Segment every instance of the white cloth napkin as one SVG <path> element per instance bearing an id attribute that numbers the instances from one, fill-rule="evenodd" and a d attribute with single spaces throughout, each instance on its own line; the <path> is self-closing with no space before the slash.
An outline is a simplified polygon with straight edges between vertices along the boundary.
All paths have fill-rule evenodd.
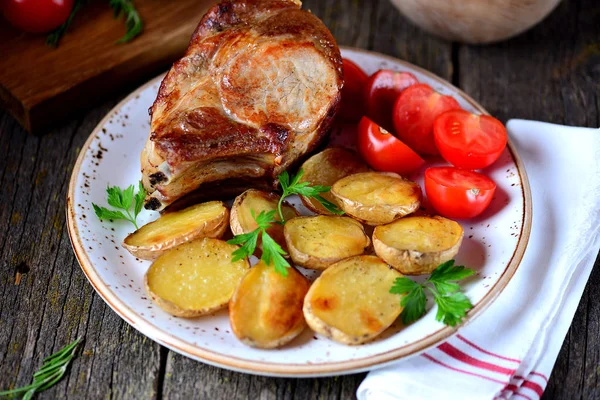
<path id="1" fill-rule="evenodd" d="M 411 358 L 371 372 L 358 388 L 358 400 L 442 399 L 540 399 L 585 287 L 600 247 L 600 129 L 578 128 L 524 120 L 510 120 L 507 125 L 508 132 L 524 163 L 531 185 L 533 212 L 531 236 L 522 263 L 509 284 L 495 302 L 480 316 L 443 344 Z"/>

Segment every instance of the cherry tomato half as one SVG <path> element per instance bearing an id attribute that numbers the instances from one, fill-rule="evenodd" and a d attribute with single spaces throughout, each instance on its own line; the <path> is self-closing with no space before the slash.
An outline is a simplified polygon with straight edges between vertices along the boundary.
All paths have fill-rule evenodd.
<path id="1" fill-rule="evenodd" d="M 397 136 L 419 154 L 431 155 L 435 155 L 439 154 L 434 141 L 433 132 L 433 126 L 435 118 L 442 113 L 449 110 L 462 109 L 457 101 L 450 96 L 442 95 L 434 90 L 428 84 L 416 84 L 406 89 L 399 97 L 394 105 L 393 116 L 393 120 Z"/>
<path id="2" fill-rule="evenodd" d="M 74 0 L 0 0 L 3 15 L 12 25 L 24 31 L 38 33 L 47 32 L 56 28 L 65 22 L 70 14 L 74 4 Z"/>
<path id="3" fill-rule="evenodd" d="M 358 122 L 365 112 L 363 95 L 364 87 L 368 78 L 367 74 L 357 65 L 353 62 L 344 58 L 343 60 L 344 86 L 342 90 L 341 106 L 338 114 L 341 119 L 350 122 Z"/>
<path id="4" fill-rule="evenodd" d="M 443 113 L 435 119 L 433 131 L 436 146 L 445 160 L 457 167 L 468 169 L 480 169 L 489 166 L 498 159 L 506 146 L 507 140 L 507 133 L 503 124 L 498 120 L 490 116 L 473 114 L 463 110 L 452 110 Z"/>
<path id="5" fill-rule="evenodd" d="M 415 152 L 390 133 L 366 117 L 362 117 L 358 129 L 358 140 L 357 140 L 359 152 L 365 161 L 373 168 L 380 171 L 393 172 L 400 174 L 407 174 L 416 170 L 423 165 L 425 161 Z"/>
<path id="6" fill-rule="evenodd" d="M 493 197 L 497 185 L 489 178 L 479 173 L 452 167 L 432 167 L 425 170 L 425 189 L 429 202 L 438 213 L 445 217 L 458 219 L 471 218 L 481 214 L 489 205 Z"/>
<path id="7" fill-rule="evenodd" d="M 392 113 L 394 104 L 398 97 L 405 89 L 414 84 L 418 83 L 417 78 L 412 74 L 408 72 L 398 72 L 390 70 L 379 70 L 370 77 L 367 82 L 365 87 L 365 91 L 367 116 L 380 125 L 389 130 L 393 129 Z"/>

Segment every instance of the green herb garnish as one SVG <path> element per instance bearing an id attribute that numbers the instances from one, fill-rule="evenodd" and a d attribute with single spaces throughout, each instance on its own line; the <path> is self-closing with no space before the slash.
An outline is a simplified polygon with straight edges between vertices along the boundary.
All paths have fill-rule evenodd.
<path id="1" fill-rule="evenodd" d="M 116 186 L 112 187 L 107 187 L 107 201 L 110 206 L 125 211 L 113 210 L 91 203 L 97 216 L 101 220 L 108 220 L 112 221 L 117 220 L 126 220 L 130 222 L 135 226 L 136 230 L 139 229 L 137 224 L 136 219 L 142 208 L 146 196 L 146 192 L 141 181 L 140 180 L 138 187 L 138 192 L 134 196 L 134 185 L 131 185 L 124 190 Z M 134 206 L 133 217 L 130 211 L 132 204 Z"/>
<path id="2" fill-rule="evenodd" d="M 141 33 L 143 29 L 143 24 L 138 12 L 135 7 L 132 0 L 109 0 L 109 4 L 113 11 L 115 20 L 123 15 L 125 16 L 125 25 L 127 30 L 125 35 L 116 42 L 118 43 L 124 43 L 130 41 Z M 60 40 L 71 24 L 76 14 L 89 0 L 75 0 L 73 7 L 66 21 L 47 36 L 46 40 L 46 44 L 53 47 L 57 47 Z"/>
<path id="3" fill-rule="evenodd" d="M 85 3 L 87 3 L 87 0 L 76 0 L 70 13 L 66 21 L 49 34 L 46 39 L 46 44 L 53 47 L 57 47 L 60 40 L 72 22 L 73 19 L 76 14 Z"/>
<path id="4" fill-rule="evenodd" d="M 473 275 L 476 271 L 460 266 L 454 266 L 454 260 L 450 260 L 438 266 L 423 284 L 419 284 L 406 277 L 397 278 L 389 292 L 395 294 L 404 294 L 400 303 L 404 308 L 401 315 L 404 324 L 408 324 L 418 319 L 425 314 L 426 295 L 424 289 L 428 290 L 433 296 L 438 308 L 436 320 L 451 326 L 455 326 L 461 322 L 467 311 L 473 307 L 469 299 L 461 290 L 460 286 L 455 282 Z"/>
<path id="5" fill-rule="evenodd" d="M 65 347 L 61 350 L 44 359 L 44 363 L 41 368 L 33 376 L 33 382 L 29 385 L 5 391 L 0 391 L 0 397 L 11 397 L 17 395 L 22 395 L 22 399 L 27 400 L 32 398 L 35 393 L 43 391 L 51 387 L 59 381 L 64 375 L 75 353 L 76 348 L 80 341 L 79 337 L 73 342 Z"/>
<path id="6" fill-rule="evenodd" d="M 278 176 L 283 192 L 278 204 L 278 211 L 281 223 L 285 223 L 282 211 L 282 204 L 284 199 L 290 195 L 295 194 L 313 198 L 320 202 L 331 214 L 341 215 L 345 213 L 334 204 L 321 196 L 321 193 L 329 192 L 331 188 L 330 186 L 323 186 L 319 185 L 311 186 L 309 182 L 300 182 L 304 172 L 301 168 L 295 176 L 290 177 L 287 171 L 285 171 Z"/>
<path id="7" fill-rule="evenodd" d="M 125 24 L 127 31 L 123 37 L 116 42 L 119 43 L 124 43 L 130 41 L 142 32 L 143 28 L 142 21 L 134 5 L 132 0 L 109 0 L 109 4 L 112 8 L 114 13 L 114 18 L 120 18 L 121 14 L 125 16 Z"/>
<path id="8" fill-rule="evenodd" d="M 287 269 L 291 266 L 283 256 L 287 254 L 276 241 L 272 239 L 266 231 L 272 224 L 276 223 L 274 218 L 276 210 L 267 212 L 261 211 L 257 216 L 252 209 L 251 214 L 258 226 L 254 231 L 248 233 L 237 235 L 232 239 L 226 242 L 230 244 L 241 245 L 241 247 L 232 253 L 233 257 L 232 262 L 240 260 L 253 255 L 260 235 L 262 243 L 262 251 L 261 260 L 267 265 L 273 265 L 276 272 L 284 276 L 288 274 Z"/>

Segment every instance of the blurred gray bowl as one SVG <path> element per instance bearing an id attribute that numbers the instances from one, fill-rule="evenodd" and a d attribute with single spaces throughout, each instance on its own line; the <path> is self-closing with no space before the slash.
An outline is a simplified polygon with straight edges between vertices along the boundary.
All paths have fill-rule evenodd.
<path id="1" fill-rule="evenodd" d="M 475 44 L 488 43 L 503 40 L 519 34 L 532 27 L 544 18 L 556 7 L 560 0 L 391 0 L 394 5 L 408 18 L 414 23 L 430 33 L 440 36 L 449 40 Z"/>

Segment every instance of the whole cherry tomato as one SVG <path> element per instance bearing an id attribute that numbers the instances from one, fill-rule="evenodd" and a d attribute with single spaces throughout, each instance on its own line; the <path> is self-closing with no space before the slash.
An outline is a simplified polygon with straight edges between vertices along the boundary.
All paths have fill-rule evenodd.
<path id="1" fill-rule="evenodd" d="M 365 112 L 363 95 L 364 86 L 368 78 L 367 74 L 358 66 L 353 62 L 347 59 L 343 59 L 344 86 L 342 90 L 341 105 L 340 110 L 338 114 L 341 119 L 350 122 L 358 122 Z"/>
<path id="2" fill-rule="evenodd" d="M 365 87 L 366 107 L 367 112 L 366 115 L 378 124 L 389 130 L 393 129 L 392 113 L 394 105 L 398 97 L 405 89 L 414 84 L 418 83 L 417 78 L 412 74 L 408 72 L 398 72 L 390 70 L 379 70 L 370 77 L 367 82 Z"/>
<path id="3" fill-rule="evenodd" d="M 445 160 L 457 167 L 468 169 L 479 169 L 487 167 L 496 161 L 500 156 L 507 144 L 507 133 L 503 124 L 498 120 L 490 116 L 473 114 L 464 110 L 453 110 L 442 113 L 435 119 L 433 131 L 436 146 Z"/>
<path id="4" fill-rule="evenodd" d="M 425 170 L 425 189 L 429 202 L 436 211 L 441 215 L 450 218 L 458 219 L 471 218 L 481 214 L 489 205 L 493 197 L 497 185 L 489 178 L 479 173 L 452 167 L 432 167 Z"/>
<path id="5" fill-rule="evenodd" d="M 393 120 L 397 136 L 409 146 L 418 153 L 422 155 L 436 155 L 440 153 L 436 147 L 433 135 L 433 126 L 435 118 L 442 113 L 449 110 L 461 109 L 459 104 L 453 97 L 443 95 L 435 91 L 428 84 L 415 84 L 406 89 L 399 97 L 394 105 L 393 116 Z"/>
<path id="6" fill-rule="evenodd" d="M 51 31 L 64 23 L 70 14 L 74 4 L 74 0 L 0 0 L 2 13 L 7 20 L 14 26 L 24 31 L 38 33 Z"/>
<path id="7" fill-rule="evenodd" d="M 365 161 L 375 170 L 405 174 L 415 171 L 423 165 L 425 161 L 416 153 L 392 134 L 366 117 L 362 117 L 358 129 L 358 139 L 357 141 L 359 152 Z"/>

